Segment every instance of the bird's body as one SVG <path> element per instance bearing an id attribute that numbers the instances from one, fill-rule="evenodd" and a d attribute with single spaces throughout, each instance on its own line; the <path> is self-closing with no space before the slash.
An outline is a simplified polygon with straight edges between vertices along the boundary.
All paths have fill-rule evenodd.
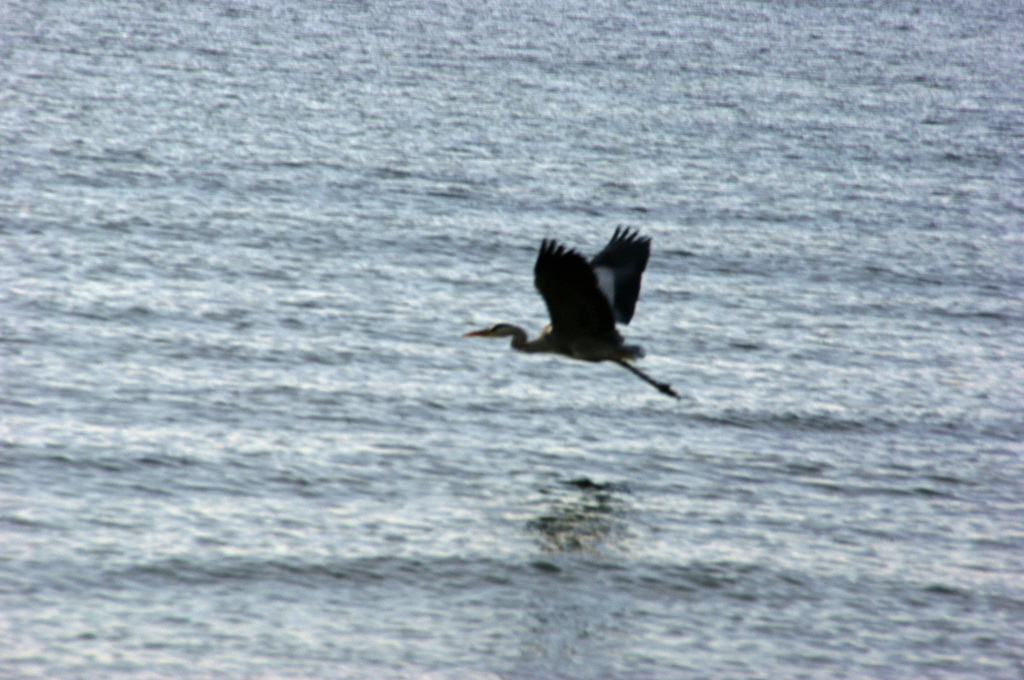
<path id="1" fill-rule="evenodd" d="M 649 258 L 650 238 L 639 236 L 635 230 L 619 227 L 605 248 L 589 264 L 576 250 L 568 249 L 550 239 L 542 242 L 534 270 L 535 284 L 545 301 L 552 321 L 534 340 L 529 340 L 526 331 L 512 324 L 502 323 L 477 331 L 467 333 L 465 337 L 510 337 L 512 349 L 529 353 L 555 353 L 586 361 L 612 361 L 623 366 L 666 394 L 678 397 L 669 385 L 654 380 L 628 362 L 644 355 L 642 349 L 634 345 L 626 345 L 616 329 L 616 321 L 627 325 L 633 316 L 640 289 L 641 277 Z"/>

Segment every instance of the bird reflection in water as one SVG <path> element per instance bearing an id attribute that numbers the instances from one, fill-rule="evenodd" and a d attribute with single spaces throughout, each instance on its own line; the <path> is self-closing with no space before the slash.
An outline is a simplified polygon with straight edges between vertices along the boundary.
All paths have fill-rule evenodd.
<path id="1" fill-rule="evenodd" d="M 624 489 L 620 485 L 595 483 L 586 477 L 563 482 L 564 486 L 574 488 L 581 492 L 577 496 L 557 499 L 550 504 L 546 512 L 528 522 L 527 527 L 535 533 L 542 550 L 549 553 L 592 552 L 608 542 L 625 536 L 627 522 L 621 517 L 622 505 L 614 493 Z"/>

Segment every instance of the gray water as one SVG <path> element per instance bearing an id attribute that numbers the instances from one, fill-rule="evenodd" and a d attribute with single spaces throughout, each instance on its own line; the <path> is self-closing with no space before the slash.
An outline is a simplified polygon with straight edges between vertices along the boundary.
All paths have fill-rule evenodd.
<path id="1" fill-rule="evenodd" d="M 393 2 L 151 2 L 7 0 L 0 9 L 0 674 L 5 678 L 791 678 L 795 677 L 1024 678 L 1024 8 L 1017 2 Z M 624 335 L 648 350 L 641 366 L 684 396 L 676 403 L 617 367 L 511 353 L 506 344 L 459 337 L 498 320 L 540 329 L 547 313 L 532 285 L 532 262 L 545 236 L 594 254 L 621 223 L 654 238 L 638 314 Z"/>

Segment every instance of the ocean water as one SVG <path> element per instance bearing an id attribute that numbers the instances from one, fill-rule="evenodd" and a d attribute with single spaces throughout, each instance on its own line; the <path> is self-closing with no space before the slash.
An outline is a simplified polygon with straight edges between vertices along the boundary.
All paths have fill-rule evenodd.
<path id="1" fill-rule="evenodd" d="M 1024 678 L 1024 7 L 998 2 L 390 2 L 152 2 L 7 0 L 0 9 L 0 674 L 5 678 L 441 678 L 471 680 L 631 678 Z M 623 335 L 647 348 L 642 367 L 683 395 L 674 402 L 617 367 L 512 353 L 504 343 L 461 338 L 463 333 L 501 320 L 541 329 L 547 313 L 532 284 L 532 264 L 542 237 L 595 253 L 620 223 L 654 239 L 637 315 Z"/>

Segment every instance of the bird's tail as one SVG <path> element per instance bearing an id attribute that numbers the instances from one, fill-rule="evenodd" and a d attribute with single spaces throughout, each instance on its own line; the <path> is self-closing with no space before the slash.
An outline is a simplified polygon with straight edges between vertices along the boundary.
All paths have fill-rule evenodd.
<path id="1" fill-rule="evenodd" d="M 617 363 L 657 389 L 664 394 L 680 400 L 680 397 L 669 384 L 657 381 L 639 369 L 624 360 L 618 360 Z"/>
<path id="2" fill-rule="evenodd" d="M 622 349 L 626 355 L 627 354 L 629 359 L 639 359 L 644 357 L 645 353 L 644 349 L 638 345 L 626 345 L 622 347 Z"/>

